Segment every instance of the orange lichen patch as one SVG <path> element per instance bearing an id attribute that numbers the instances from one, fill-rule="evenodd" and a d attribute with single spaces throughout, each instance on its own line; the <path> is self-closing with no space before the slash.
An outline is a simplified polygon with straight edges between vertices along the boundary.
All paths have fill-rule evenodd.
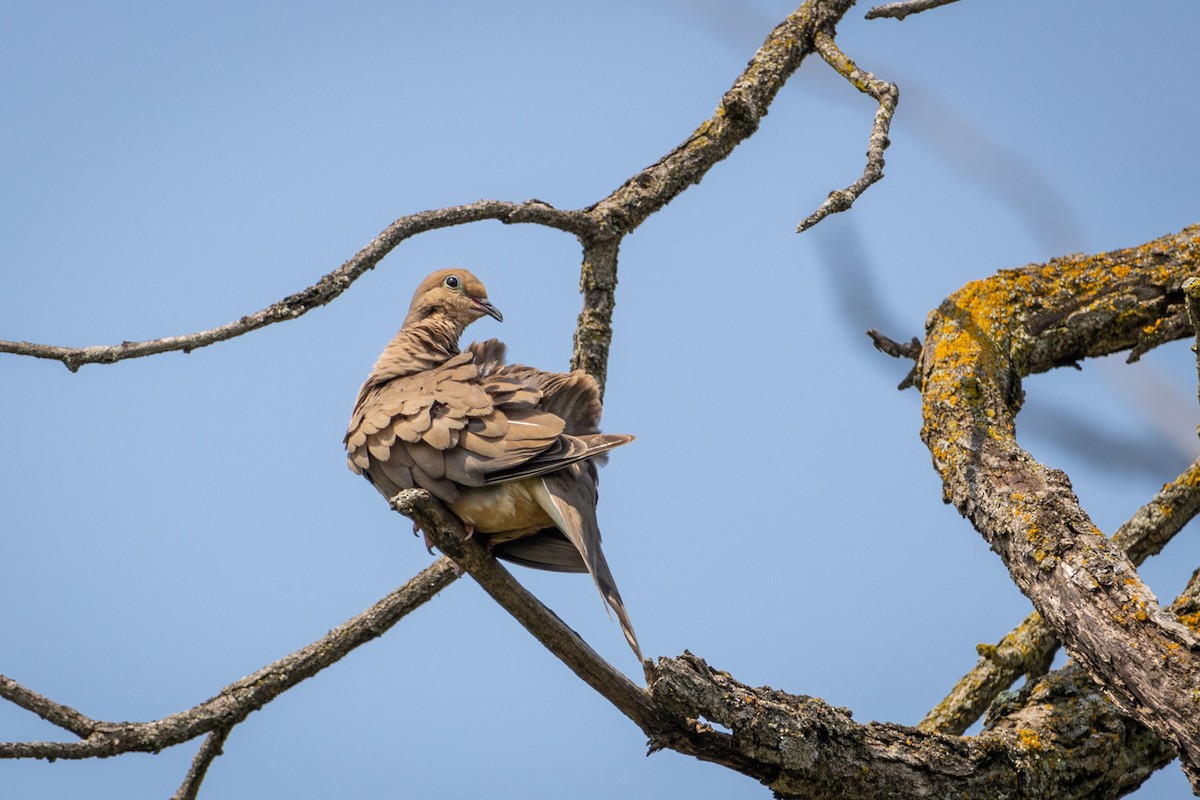
<path id="1" fill-rule="evenodd" d="M 1022 746 L 1028 750 L 1037 750 L 1043 747 L 1040 736 L 1036 730 L 1025 728 L 1019 728 L 1015 731 Z"/>
<path id="2" fill-rule="evenodd" d="M 1181 481 L 1190 486 L 1195 486 L 1200 485 L 1200 467 L 1187 470 L 1186 472 L 1177 479 L 1177 482 Z"/>
<path id="3" fill-rule="evenodd" d="M 1178 620 L 1192 631 L 1200 633 L 1200 609 L 1199 611 L 1179 615 Z"/>
<path id="4" fill-rule="evenodd" d="M 1168 319 L 1165 317 L 1160 317 L 1148 324 L 1141 326 L 1141 332 L 1148 337 L 1152 337 L 1159 333 L 1163 327 L 1167 324 Z"/>
<path id="5" fill-rule="evenodd" d="M 1128 602 L 1122 604 L 1121 611 L 1130 616 L 1120 616 L 1114 617 L 1122 624 L 1126 624 L 1131 619 L 1135 621 L 1142 622 L 1149 618 L 1145 610 L 1146 604 L 1145 600 L 1135 593 Z"/>

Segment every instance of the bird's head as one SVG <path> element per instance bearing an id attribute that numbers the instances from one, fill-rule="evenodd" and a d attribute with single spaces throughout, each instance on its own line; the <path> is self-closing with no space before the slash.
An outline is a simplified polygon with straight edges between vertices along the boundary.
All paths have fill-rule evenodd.
<path id="1" fill-rule="evenodd" d="M 445 269 L 434 272 L 424 279 L 415 291 L 405 326 L 438 314 L 446 316 L 462 330 L 472 322 L 486 315 L 503 322 L 502 313 L 488 300 L 485 286 L 476 276 L 464 269 Z"/>

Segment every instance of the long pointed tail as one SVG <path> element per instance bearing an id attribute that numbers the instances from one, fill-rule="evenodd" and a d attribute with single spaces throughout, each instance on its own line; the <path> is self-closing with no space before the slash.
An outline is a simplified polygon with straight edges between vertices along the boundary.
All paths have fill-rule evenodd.
<path id="1" fill-rule="evenodd" d="M 595 512 L 596 492 L 590 471 L 576 463 L 564 470 L 536 479 L 535 497 L 579 552 L 604 600 L 615 615 L 630 646 L 640 662 L 643 658 L 633 627 L 620 594 L 601 548 L 601 538 Z"/>

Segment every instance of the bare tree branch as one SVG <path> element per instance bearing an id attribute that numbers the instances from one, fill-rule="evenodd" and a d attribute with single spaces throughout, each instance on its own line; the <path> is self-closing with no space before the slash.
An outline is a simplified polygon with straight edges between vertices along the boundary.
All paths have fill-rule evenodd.
<path id="1" fill-rule="evenodd" d="M 195 756 L 191 766 L 183 782 L 171 800 L 195 800 L 205 777 L 208 769 L 214 759 L 223 753 L 223 746 L 233 726 L 227 726 L 215 730 L 208 734 Z"/>
<path id="2" fill-rule="evenodd" d="M 583 296 L 583 307 L 579 315 L 573 338 L 572 369 L 582 369 L 596 379 L 602 400 L 606 389 L 608 359 L 613 334 L 612 325 L 617 279 L 618 254 L 621 237 L 589 242 L 584 249 L 580 285 Z"/>
<path id="3" fill-rule="evenodd" d="M 584 236 L 594 233 L 595 224 L 588 216 L 579 212 L 561 211 L 537 200 L 520 203 L 482 200 L 475 203 L 423 212 L 400 218 L 391 224 L 352 258 L 308 288 L 287 297 L 265 308 L 220 327 L 183 335 L 145 341 L 77 348 L 24 342 L 0 341 L 0 352 L 62 361 L 73 373 L 85 364 L 111 364 L 127 359 L 175 351 L 190 352 L 201 347 L 228 340 L 275 323 L 297 318 L 311 310 L 329 303 L 403 241 L 419 233 L 484 220 L 497 220 L 507 223 L 535 223 Z"/>
<path id="4" fill-rule="evenodd" d="M 899 2 L 895 2 L 871 8 L 865 15 L 865 19 L 886 18 L 893 18 L 902 20 L 908 15 L 951 4 L 958 0 L 902 0 Z"/>
<path id="5" fill-rule="evenodd" d="M 898 87 L 894 84 L 880 80 L 870 73 L 861 69 L 840 50 L 829 33 L 822 31 L 816 35 L 814 42 L 818 52 L 828 64 L 849 81 L 860 91 L 873 97 L 879 104 L 872 127 L 867 152 L 867 161 L 862 176 L 846 189 L 833 191 L 815 212 L 797 225 L 796 232 L 804 232 L 829 215 L 847 210 L 868 187 L 882 178 L 884 163 L 883 153 L 890 143 L 888 136 L 891 121 L 896 109 L 899 97 Z"/>
<path id="6" fill-rule="evenodd" d="M 889 723 L 856 723 L 846 709 L 831 707 L 819 699 L 788 694 L 766 687 L 750 688 L 689 653 L 674 659 L 659 659 L 651 692 L 659 703 L 689 718 L 707 737 L 725 741 L 728 754 L 751 755 L 761 780 L 780 797 L 828 798 L 964 797 L 979 798 L 1117 798 L 1137 787 L 1153 770 L 1172 759 L 1173 752 L 1143 726 L 1123 718 L 1079 668 L 1068 668 L 1052 675 L 991 730 L 970 738 L 923 733 L 913 728 Z M 668 738 L 651 735 L 652 747 L 668 746 L 687 752 Z M 703 720 L 721 725 L 732 733 L 715 730 Z"/>
<path id="7" fill-rule="evenodd" d="M 713 117 L 701 124 L 691 136 L 656 163 L 639 172 L 598 203 L 579 211 L 561 211 L 537 199 L 522 203 L 491 200 L 428 211 L 399 218 L 346 263 L 306 289 L 236 321 L 210 330 L 146 341 L 77 348 L 26 342 L 0 341 L 0 352 L 62 361 L 72 372 L 85 364 L 104 364 L 171 351 L 190 351 L 296 317 L 333 300 L 404 240 L 426 231 L 491 219 L 509 223 L 539 224 L 576 235 L 586 247 L 582 279 L 585 300 L 574 360 L 603 382 L 606 369 L 600 366 L 607 356 L 617 244 L 606 240 L 619 239 L 700 179 L 739 144 L 754 133 L 778 91 L 813 49 L 817 33 L 831 33 L 854 0 L 809 0 L 775 28 L 722 99 Z"/>
<path id="8" fill-rule="evenodd" d="M 0 758 L 78 759 L 109 756 L 130 752 L 155 752 L 211 732 L 229 729 L 295 685 L 342 659 L 356 648 L 382 635 L 401 619 L 455 580 L 457 575 L 449 559 L 440 559 L 370 608 L 336 628 L 317 641 L 222 689 L 217 695 L 192 708 L 152 722 L 103 722 L 90 719 L 74 711 L 48 700 L 7 678 L 0 682 L 0 695 L 83 738 L 77 742 L 0 742 Z M 209 751 L 220 744 L 214 739 Z"/>
<path id="9" fill-rule="evenodd" d="M 459 519 L 422 489 L 408 489 L 400 492 L 391 502 L 393 508 L 416 522 L 435 545 L 461 568 L 471 575 L 490 596 L 585 682 L 642 728 L 655 725 L 655 712 L 649 695 L 597 654 L 571 629 L 526 590 L 477 542 L 467 537 Z"/>
<path id="10" fill-rule="evenodd" d="M 1200 279 L 1191 276 L 1183 281 L 1182 288 L 1184 292 L 1188 319 L 1191 326 L 1195 333 L 1196 341 L 1192 348 L 1196 354 L 1197 372 L 1198 376 L 1197 385 L 1198 400 L 1200 397 Z"/>

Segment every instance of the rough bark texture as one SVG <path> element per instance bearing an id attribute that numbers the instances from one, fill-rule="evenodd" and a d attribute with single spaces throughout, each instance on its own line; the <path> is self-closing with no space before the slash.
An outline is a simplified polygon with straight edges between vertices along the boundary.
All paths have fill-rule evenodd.
<path id="1" fill-rule="evenodd" d="M 1056 366 L 1142 344 L 1149 337 L 1162 336 L 1182 310 L 1180 286 L 1200 257 L 1200 228 L 1191 228 L 1135 248 L 1094 256 L 1074 256 L 999 274 L 965 286 L 930 315 L 920 367 L 924 422 L 922 436 L 944 481 L 944 494 L 977 529 L 1003 559 L 1013 579 L 1074 656 L 1126 712 L 1178 747 L 1194 788 L 1200 788 L 1200 647 L 1194 634 L 1163 610 L 1122 551 L 1102 535 L 1080 507 L 1065 474 L 1042 466 L 1016 443 L 1014 421 L 1022 398 L 1021 377 Z"/>
<path id="2" fill-rule="evenodd" d="M 1035 679 L 1046 673 L 1059 644 L 1053 632 L 1036 610 L 995 645 L 979 645 L 980 661 L 918 725 L 922 731 L 961 734 L 980 717 L 996 697 L 1022 675 Z M 1139 565 L 1148 557 L 1155 554 L 1200 511 L 1200 460 L 1197 460 L 1174 480 L 1166 485 L 1113 534 L 1112 542 L 1124 550 L 1133 565 Z"/>

